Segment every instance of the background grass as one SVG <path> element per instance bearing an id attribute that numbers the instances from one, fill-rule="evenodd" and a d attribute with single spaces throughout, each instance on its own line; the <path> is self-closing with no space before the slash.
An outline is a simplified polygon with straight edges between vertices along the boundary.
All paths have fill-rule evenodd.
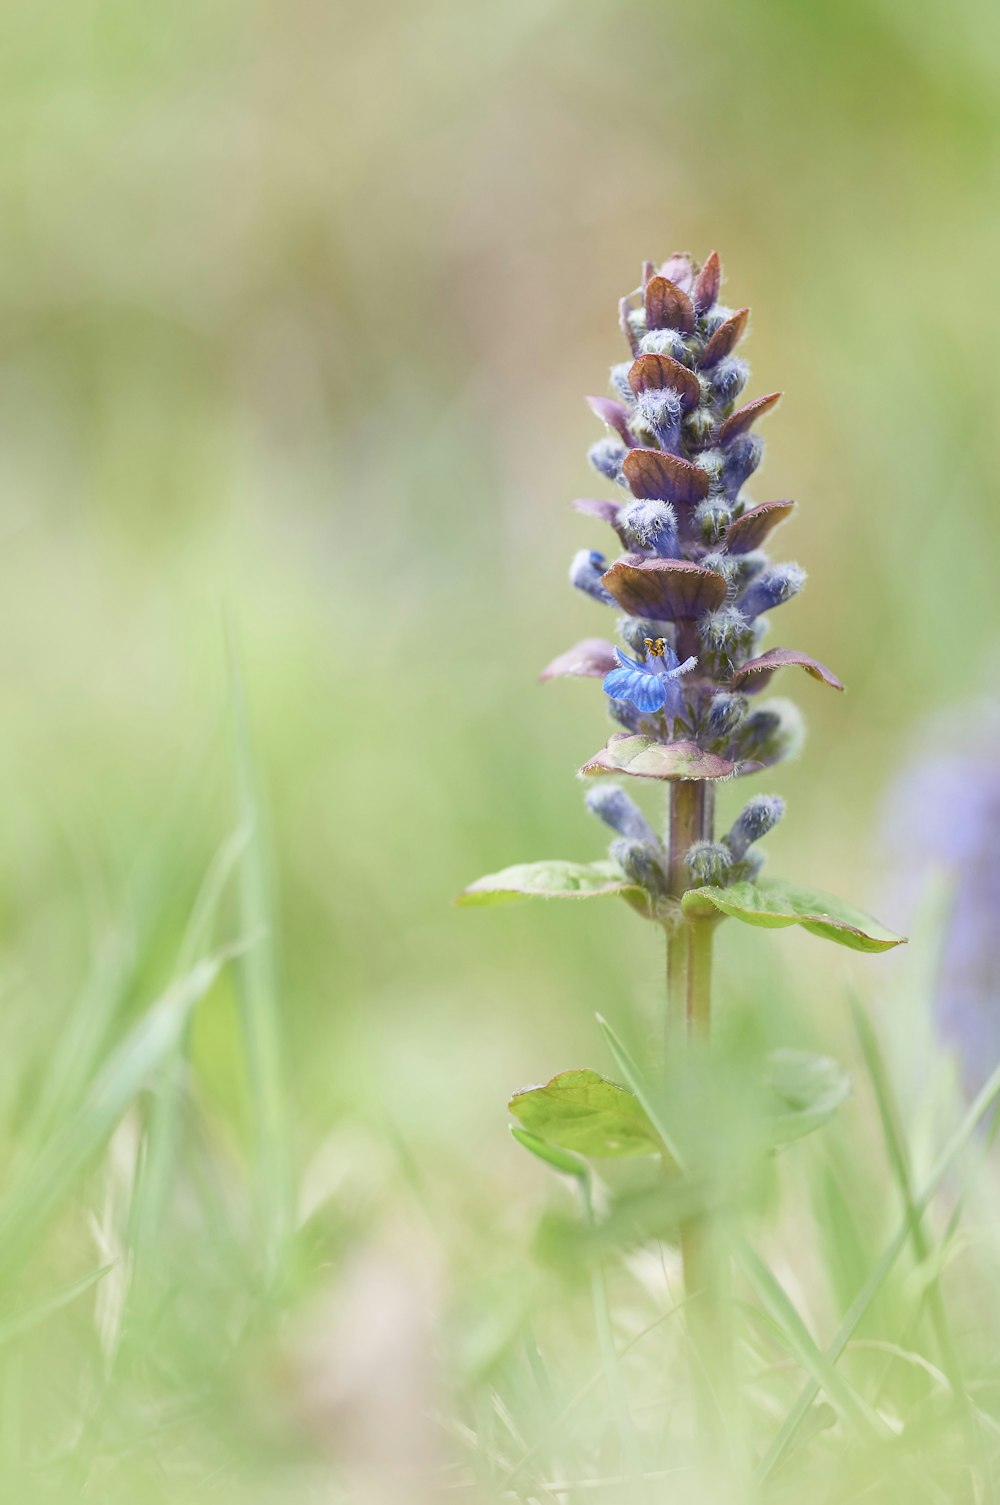
<path id="1" fill-rule="evenodd" d="M 720 248 L 732 303 L 753 305 L 754 391 L 787 390 L 754 493 L 802 503 L 780 544 L 812 572 L 807 592 L 783 613 L 782 634 L 841 673 L 848 698 L 795 682 L 811 731 L 804 758 L 767 781 L 790 805 L 768 855 L 772 871 L 842 892 L 902 928 L 877 822 L 887 786 L 935 712 L 956 713 L 993 691 L 996 650 L 994 488 L 999 14 L 983 2 L 720 0 L 712 7 L 557 0 L 369 5 L 14 1 L 0 22 L 2 604 L 0 798 L 0 1120 L 7 1201 L 0 1205 L 0 1462 L 9 1498 L 240 1502 L 414 1497 L 479 1478 L 483 1497 L 534 1447 L 517 1488 L 602 1470 L 603 1384 L 546 1433 L 599 1364 L 576 1256 L 531 1258 L 537 1222 L 558 1192 L 503 1128 L 508 1091 L 573 1064 L 610 1069 L 594 1009 L 642 1049 L 656 1033 L 662 966 L 656 940 L 625 907 L 459 913 L 449 898 L 478 873 L 531 857 L 599 855 L 572 773 L 605 734 L 593 685 L 536 686 L 537 668 L 596 624 L 595 609 L 563 584 L 568 556 L 596 536 L 565 504 L 594 487 L 583 457 L 595 427 L 581 400 L 620 354 L 614 307 L 646 256 Z M 875 1013 L 917 1183 L 957 1119 L 926 1018 L 938 924 L 931 912 L 908 958 L 843 959 L 804 935 L 722 931 L 719 986 L 726 1039 L 829 1048 L 856 1071 L 858 1091 L 836 1125 L 786 1157 L 764 1200 L 763 1243 L 811 1331 L 825 1344 L 897 1226 L 899 1159 L 887 1153 L 847 1002 L 849 976 Z M 917 1411 L 938 1382 L 902 1360 L 887 1375 L 891 1416 L 917 1417 L 927 1453 L 843 1451 L 843 1431 L 817 1436 L 808 1490 L 819 1498 L 977 1499 L 965 1464 L 993 1448 Z M 995 1222 L 982 1206 L 955 1258 L 956 1349 L 994 1401 Z M 622 1345 L 667 1310 L 658 1254 L 611 1272 Z M 637 1421 L 652 1436 L 684 1377 L 669 1321 L 626 1380 L 651 1409 Z M 904 1257 L 871 1339 L 910 1349 L 915 1296 Z M 784 1382 L 754 1405 L 750 1436 L 763 1452 L 805 1377 L 771 1352 Z M 847 1378 L 876 1406 L 886 1351 L 849 1356 Z M 234 949 L 213 981 L 199 962 Z"/>

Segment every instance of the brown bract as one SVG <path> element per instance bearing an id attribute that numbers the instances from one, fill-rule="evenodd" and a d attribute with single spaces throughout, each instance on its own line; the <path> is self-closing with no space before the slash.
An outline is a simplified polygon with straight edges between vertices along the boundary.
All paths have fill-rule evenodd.
<path id="1" fill-rule="evenodd" d="M 761 504 L 749 510 L 731 524 L 726 535 L 726 546 L 729 553 L 741 555 L 759 548 L 774 529 L 790 516 L 796 505 L 794 501 L 776 501 Z"/>
<path id="2" fill-rule="evenodd" d="M 668 781 L 681 780 L 715 780 L 730 777 L 738 771 L 738 765 L 729 760 L 703 750 L 694 743 L 685 741 L 662 743 L 645 736 L 623 733 L 612 735 L 606 746 L 578 770 L 583 776 L 622 775 Z"/>
<path id="3" fill-rule="evenodd" d="M 689 295 L 666 276 L 658 275 L 651 278 L 644 289 L 644 301 L 648 328 L 652 330 L 664 328 L 674 328 L 690 334 L 694 332 L 695 324 L 694 308 Z"/>
<path id="4" fill-rule="evenodd" d="M 699 363 L 703 368 L 711 368 L 731 352 L 743 335 L 748 321 L 750 309 L 745 307 L 740 309 L 716 329 L 706 345 Z"/>
<path id="5" fill-rule="evenodd" d="M 709 480 L 704 471 L 687 461 L 655 449 L 635 448 L 629 451 L 623 463 L 623 473 L 634 496 L 640 499 L 657 499 L 678 502 L 698 502 L 708 494 Z"/>
<path id="6" fill-rule="evenodd" d="M 717 444 L 724 446 L 743 433 L 759 418 L 764 416 L 776 406 L 783 394 L 779 391 L 752 400 L 737 410 L 722 424 L 717 437 Z"/>
<path id="7" fill-rule="evenodd" d="M 631 447 L 637 443 L 628 426 L 629 413 L 624 404 L 611 398 L 599 395 L 593 395 L 586 398 L 588 404 L 597 417 L 617 432 L 626 444 Z"/>
<path id="8" fill-rule="evenodd" d="M 692 292 L 692 300 L 697 313 L 701 314 L 711 308 L 717 299 L 721 284 L 721 264 L 717 252 L 712 250 L 695 280 Z"/>
<path id="9" fill-rule="evenodd" d="M 666 355 L 649 353 L 638 356 L 630 369 L 628 376 L 630 386 L 637 395 L 644 391 L 668 388 L 677 393 L 685 410 L 690 410 L 698 405 L 701 395 L 701 387 L 695 374 L 681 363 Z"/>
<path id="10" fill-rule="evenodd" d="M 629 614 L 673 622 L 695 618 L 722 605 L 726 598 L 727 588 L 724 578 L 716 572 L 687 561 L 649 558 L 631 553 L 616 561 L 602 576 L 602 584 Z"/>
<path id="11" fill-rule="evenodd" d="M 597 638 L 586 638 L 552 660 L 540 673 L 539 680 L 543 682 L 559 677 L 603 677 L 618 665 L 613 645 L 608 641 Z"/>
<path id="12" fill-rule="evenodd" d="M 730 680 L 731 688 L 740 688 L 751 693 L 762 688 L 779 669 L 788 666 L 801 667 L 814 678 L 839 691 L 844 691 L 844 685 L 828 667 L 810 656 L 801 652 L 778 647 L 770 650 L 745 664 Z"/>

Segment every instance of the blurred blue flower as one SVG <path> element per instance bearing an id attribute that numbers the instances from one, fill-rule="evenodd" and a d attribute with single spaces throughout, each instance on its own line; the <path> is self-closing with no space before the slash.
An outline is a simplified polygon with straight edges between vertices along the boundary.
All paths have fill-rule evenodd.
<path id="1" fill-rule="evenodd" d="M 961 752 L 926 752 L 896 779 L 888 799 L 885 823 L 885 844 L 908 892 L 895 896 L 915 909 L 930 878 L 942 873 L 952 888 L 934 987 L 934 1025 L 940 1037 L 957 1054 L 963 1086 L 971 1094 L 977 1091 L 1000 1060 L 1000 762 L 996 718 L 987 711 L 978 711 L 969 725 L 978 727 L 977 747 Z M 954 741 L 954 717 L 949 719 L 948 741 Z M 994 720 L 993 733 L 983 730 Z"/>

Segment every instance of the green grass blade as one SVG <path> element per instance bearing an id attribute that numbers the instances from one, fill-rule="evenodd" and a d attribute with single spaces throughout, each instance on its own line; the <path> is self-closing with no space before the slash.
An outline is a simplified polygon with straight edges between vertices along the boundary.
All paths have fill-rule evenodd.
<path id="1" fill-rule="evenodd" d="M 776 1276 L 749 1244 L 739 1240 L 736 1246 L 736 1258 L 787 1347 L 842 1416 L 870 1438 L 885 1439 L 890 1431 L 868 1404 L 837 1370 L 817 1344 Z"/>
<path id="2" fill-rule="evenodd" d="M 0 1346 L 22 1337 L 100 1282 L 114 1267 L 114 1261 L 100 1267 L 81 1279 L 62 1287 L 42 1301 L 6 1319 L 0 1314 Z"/>
<path id="3" fill-rule="evenodd" d="M 992 1074 L 941 1152 L 913 1203 L 915 1212 L 922 1217 L 938 1187 L 968 1143 L 979 1124 L 1000 1097 L 1000 1065 Z M 907 1215 L 844 1317 L 826 1354 L 829 1364 L 837 1362 L 911 1236 L 911 1218 Z M 813 1380 L 803 1389 L 756 1472 L 760 1482 L 767 1479 L 786 1454 L 819 1392 L 819 1387 Z"/>
<path id="4" fill-rule="evenodd" d="M 132 1247 L 139 1265 L 158 1235 L 176 1164 L 185 1087 L 183 1073 L 191 1035 L 189 1020 L 180 1033 L 172 1059 L 163 1062 L 162 1080 L 150 1106 L 144 1156 L 135 1191 L 130 1226 Z M 247 843 L 249 833 L 240 827 L 226 838 L 213 858 L 195 900 L 178 954 L 178 972 L 187 972 L 210 939 L 224 893 Z"/>
<path id="5" fill-rule="evenodd" d="M 628 1086 L 636 1096 L 679 1169 L 684 1170 L 684 1160 L 678 1149 L 674 1138 L 658 1106 L 650 1093 L 646 1079 L 613 1028 L 602 1015 L 597 1014 L 596 1019 L 611 1053 Z"/>
<path id="6" fill-rule="evenodd" d="M 258 1210 L 266 1263 L 271 1274 L 275 1272 L 294 1226 L 295 1188 L 284 1054 L 284 1035 L 275 951 L 276 918 L 260 796 L 243 681 L 236 651 L 230 642 L 230 684 L 233 755 L 239 827 L 250 834 L 238 870 L 240 924 L 242 933 L 261 937 L 260 942 L 242 956 L 237 973 L 241 1017 L 253 1118 Z"/>
<path id="7" fill-rule="evenodd" d="M 0 1207 L 0 1276 L 6 1277 L 25 1260 L 78 1176 L 102 1149 L 127 1107 L 174 1049 L 191 1010 L 213 985 L 234 948 L 229 948 L 201 961 L 143 1014 L 100 1069 L 82 1103 L 67 1114 L 63 1124 L 32 1162 L 24 1164 Z"/>
<path id="8" fill-rule="evenodd" d="M 925 1265 L 933 1252 L 914 1198 L 912 1174 L 899 1112 L 879 1045 L 868 1016 L 852 989 L 849 996 L 854 1026 L 875 1096 L 890 1166 L 901 1198 L 909 1229 L 914 1258 L 921 1265 Z M 934 1273 L 927 1287 L 926 1296 L 942 1363 L 954 1393 L 967 1400 L 958 1352 L 943 1300 L 938 1275 Z"/>

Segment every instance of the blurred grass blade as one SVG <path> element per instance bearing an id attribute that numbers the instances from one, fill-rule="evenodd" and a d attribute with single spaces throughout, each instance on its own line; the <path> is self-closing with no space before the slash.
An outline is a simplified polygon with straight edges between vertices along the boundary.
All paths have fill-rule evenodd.
<path id="1" fill-rule="evenodd" d="M 969 1142 L 977 1127 L 1000 1097 L 1000 1065 L 987 1081 L 937 1159 L 920 1192 L 913 1200 L 913 1209 L 918 1217 L 922 1217 L 938 1187 Z M 911 1236 L 911 1218 L 908 1213 L 842 1321 L 825 1357 L 831 1365 L 837 1362 Z M 819 1391 L 819 1386 L 812 1380 L 802 1391 L 758 1469 L 757 1478 L 762 1482 L 768 1478 L 792 1444 Z"/>
<path id="2" fill-rule="evenodd" d="M 185 1092 L 184 1070 L 190 1043 L 190 1019 L 180 1033 L 172 1059 L 164 1060 L 162 1080 L 150 1106 L 144 1154 L 137 1182 L 130 1221 L 131 1244 L 138 1263 L 157 1237 L 176 1164 L 182 1105 Z M 188 971 L 199 953 L 209 942 L 225 890 L 246 847 L 249 833 L 240 826 L 223 841 L 209 866 L 198 893 L 178 953 L 178 971 Z"/>
<path id="3" fill-rule="evenodd" d="M 874 1092 L 890 1166 L 899 1191 L 908 1224 L 914 1259 L 919 1267 L 931 1268 L 925 1293 L 942 1362 L 953 1392 L 967 1399 L 958 1351 L 950 1326 L 940 1287 L 940 1260 L 935 1257 L 932 1264 L 932 1244 L 925 1231 L 921 1214 L 914 1201 L 911 1167 L 898 1108 L 875 1032 L 865 1010 L 852 988 L 849 997 L 855 1030 Z"/>
<path id="4" fill-rule="evenodd" d="M 830 1401 L 843 1417 L 870 1438 L 887 1438 L 890 1434 L 886 1426 L 868 1404 L 838 1372 L 817 1344 L 776 1276 L 749 1244 L 739 1241 L 736 1245 L 736 1257 L 786 1347 L 825 1392 Z"/>
<path id="5" fill-rule="evenodd" d="M 242 933 L 262 937 L 252 950 L 245 952 L 238 966 L 239 997 L 253 1122 L 258 1211 L 267 1267 L 274 1274 L 294 1226 L 295 1191 L 284 1060 L 284 1039 L 275 954 L 275 915 L 272 885 L 244 687 L 235 645 L 230 637 L 229 652 L 232 740 L 239 827 L 249 833 L 238 871 L 240 926 Z"/>
<path id="6" fill-rule="evenodd" d="M 32 1162 L 23 1166 L 0 1207 L 0 1277 L 6 1277 L 26 1259 L 63 1199 L 69 1194 L 78 1175 L 101 1150 L 128 1106 L 174 1049 L 191 1010 L 214 984 L 224 963 L 235 953 L 231 946 L 200 962 L 146 1011 L 109 1056 L 78 1108 L 70 1111 L 58 1131 Z"/>
<path id="7" fill-rule="evenodd" d="M 628 1051 L 606 1019 L 598 1013 L 596 1019 L 612 1055 L 628 1086 L 636 1096 L 656 1131 L 666 1146 L 679 1169 L 684 1170 L 684 1160 L 679 1152 L 674 1138 L 650 1093 L 647 1082 Z"/>
<path id="8" fill-rule="evenodd" d="M 0 1346 L 23 1336 L 100 1282 L 114 1267 L 114 1261 L 100 1267 L 85 1277 L 61 1288 L 44 1300 L 6 1319 L 0 1313 Z"/>

